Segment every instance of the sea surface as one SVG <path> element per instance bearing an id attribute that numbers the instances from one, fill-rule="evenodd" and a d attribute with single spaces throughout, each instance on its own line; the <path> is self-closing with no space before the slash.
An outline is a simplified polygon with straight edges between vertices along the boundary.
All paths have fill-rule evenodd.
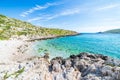
<path id="1" fill-rule="evenodd" d="M 82 34 L 74 36 L 70 36 L 58 38 L 46 40 L 38 41 L 35 42 L 34 47 L 34 48 L 38 55 L 42 55 L 43 57 L 44 53 L 48 53 L 50 54 L 50 58 L 52 58 L 60 56 L 64 58 L 66 58 L 73 54 L 79 54 L 81 52 L 89 52 L 95 54 L 101 54 L 106 55 L 111 57 L 120 59 L 120 34 L 108 34 L 106 33 L 102 34 L 98 33 L 94 34 L 92 33 L 90 34 L 86 33 L 82 33 Z"/>

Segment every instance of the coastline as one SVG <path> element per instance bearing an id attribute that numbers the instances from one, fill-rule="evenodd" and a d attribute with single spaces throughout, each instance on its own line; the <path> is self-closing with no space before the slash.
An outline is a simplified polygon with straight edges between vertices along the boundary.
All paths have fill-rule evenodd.
<path id="1" fill-rule="evenodd" d="M 62 37 L 73 36 L 81 34 L 79 33 L 75 33 L 75 34 L 64 35 L 56 36 L 52 36 L 46 37 L 36 38 L 27 40 L 25 40 L 29 42 L 30 41 L 42 40 L 53 39 Z"/>
<path id="2" fill-rule="evenodd" d="M 50 56 L 46 55 L 42 57 L 37 57 L 39 56 L 35 55 L 35 51 L 31 48 L 35 40 L 33 40 L 33 42 L 25 40 L 3 40 L 5 41 L 0 41 L 0 50 L 1 53 L 0 58 L 0 68 L 1 66 L 0 73 L 0 80 L 16 80 L 20 79 L 25 80 L 63 80 L 93 80 L 91 79 L 98 80 L 119 80 L 120 78 L 120 60 L 113 59 L 107 56 L 105 56 L 97 54 L 87 53 L 85 52 L 78 55 L 72 55 L 68 58 L 66 59 L 62 59 L 64 58 L 57 56 L 59 57 L 53 58 L 53 59 L 49 61 L 48 58 Z M 56 36 L 58 37 L 54 37 L 42 38 L 41 40 L 47 39 L 51 38 L 49 39 L 60 37 L 65 37 L 63 36 Z M 15 74 L 18 71 L 20 71 L 23 70 L 23 72 Z M 73 36 L 71 35 L 66 35 L 69 36 Z"/>

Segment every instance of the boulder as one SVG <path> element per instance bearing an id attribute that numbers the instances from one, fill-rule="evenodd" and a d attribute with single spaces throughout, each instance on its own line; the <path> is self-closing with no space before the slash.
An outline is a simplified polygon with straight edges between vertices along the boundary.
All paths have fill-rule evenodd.
<path id="1" fill-rule="evenodd" d="M 58 63 L 57 61 L 53 63 L 55 64 L 52 65 L 52 71 L 56 72 L 60 72 L 62 70 L 61 67 L 60 63 Z"/>
<path id="2" fill-rule="evenodd" d="M 65 64 L 64 64 L 66 68 L 70 68 L 72 64 L 71 60 L 69 59 L 67 60 L 65 60 Z"/>

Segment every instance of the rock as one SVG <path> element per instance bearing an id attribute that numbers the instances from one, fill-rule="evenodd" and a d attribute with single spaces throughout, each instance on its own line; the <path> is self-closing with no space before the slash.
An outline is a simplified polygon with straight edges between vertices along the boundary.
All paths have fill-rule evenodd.
<path id="1" fill-rule="evenodd" d="M 97 69 L 96 68 L 94 64 L 90 65 L 86 70 L 87 71 L 84 71 L 82 75 L 84 76 L 90 73 L 92 73 L 96 74 Z"/>
<path id="2" fill-rule="evenodd" d="M 70 58 L 64 59 L 61 57 L 57 57 L 53 59 L 49 62 L 46 60 L 48 57 L 49 56 L 39 57 L 30 57 L 24 60 L 19 61 L 21 62 L 15 61 L 14 63 L 6 64 L 2 64 L 1 62 L 0 68 L 1 66 L 0 73 L 0 80 L 2 80 L 6 72 L 8 72 L 8 75 L 15 72 L 15 71 L 19 70 L 23 67 L 25 66 L 25 68 L 24 72 L 19 75 L 18 78 L 14 78 L 10 76 L 8 79 L 15 80 L 120 80 L 120 60 L 113 59 L 102 55 L 86 53 L 80 53 L 82 54 L 74 55 L 70 56 Z M 8 65 L 7 66 L 7 67 L 4 66 Z M 13 74 L 12 76 L 14 76 Z"/>
<path id="3" fill-rule="evenodd" d="M 66 80 L 64 79 L 62 74 L 58 74 L 54 76 L 54 80 Z"/>
<path id="4" fill-rule="evenodd" d="M 116 79 L 116 80 L 120 80 L 120 67 L 114 67 L 112 71 L 113 71 L 112 77 Z"/>
<path id="5" fill-rule="evenodd" d="M 110 58 L 107 56 L 101 55 L 103 54 L 95 54 L 98 59 L 98 57 L 106 61 L 107 60 Z"/>
<path id="6" fill-rule="evenodd" d="M 96 59 L 97 58 L 96 55 L 91 54 L 89 55 L 86 56 L 89 57 L 92 59 Z"/>
<path id="7" fill-rule="evenodd" d="M 60 63 L 60 64 L 64 63 L 64 59 L 61 57 L 55 57 L 57 58 L 53 58 L 51 61 L 51 64 L 55 63 L 53 62 L 56 61 Z"/>
<path id="8" fill-rule="evenodd" d="M 104 76 L 104 78 L 103 76 L 101 80 L 117 80 L 109 76 Z"/>
<path id="9" fill-rule="evenodd" d="M 116 80 L 120 80 L 120 71 L 119 71 L 116 76 Z"/>
<path id="10" fill-rule="evenodd" d="M 94 74 L 88 74 L 88 75 L 82 78 L 81 80 L 102 80 L 102 79 Z"/>
<path id="11" fill-rule="evenodd" d="M 70 55 L 71 60 L 72 59 L 74 59 L 78 56 L 74 55 Z"/>
<path id="12" fill-rule="evenodd" d="M 120 60 L 116 59 L 109 58 L 105 61 L 105 65 L 106 64 L 110 65 L 114 67 L 115 66 L 120 66 Z"/>
<path id="13" fill-rule="evenodd" d="M 108 60 L 108 56 L 102 56 L 100 57 L 104 60 Z"/>
<path id="14" fill-rule="evenodd" d="M 21 69 L 22 67 L 19 63 L 18 69 Z"/>
<path id="15" fill-rule="evenodd" d="M 77 55 L 79 58 L 83 58 L 89 54 L 85 52 L 83 52 Z"/>
<path id="16" fill-rule="evenodd" d="M 65 62 L 65 66 L 67 69 L 71 67 L 72 63 L 71 60 L 66 60 Z"/>
<path id="17" fill-rule="evenodd" d="M 112 76 L 113 71 L 112 73 L 112 67 L 110 66 L 105 66 L 101 68 L 101 72 L 103 76 Z"/>
<path id="18" fill-rule="evenodd" d="M 54 62 L 52 66 L 52 70 L 56 72 L 60 72 L 61 71 L 61 67 L 60 62 L 59 64 L 56 60 L 56 62 Z"/>
<path id="19" fill-rule="evenodd" d="M 75 65 L 74 66 L 81 72 L 85 71 L 89 64 L 90 63 L 88 63 L 83 59 L 82 59 L 78 61 L 75 61 Z"/>
<path id="20" fill-rule="evenodd" d="M 112 80 L 116 79 L 114 80 L 119 80 L 120 78 L 120 72 L 118 72 L 120 69 L 118 67 L 116 68 L 113 66 L 108 65 L 106 64 L 107 62 L 112 63 L 114 63 L 118 65 L 118 64 L 114 62 L 118 62 L 116 60 L 112 60 L 112 59 L 106 56 L 95 54 L 85 53 L 81 53 L 77 55 L 73 55 L 69 57 L 71 58 L 64 59 L 60 57 L 55 58 L 51 60 L 51 63 L 53 67 L 53 72 L 54 76 L 58 76 L 56 78 L 59 80 L 60 80 L 59 78 L 65 78 L 62 80 Z M 58 74 L 64 74 L 62 75 L 64 76 L 60 77 Z M 56 73 L 57 72 L 57 75 Z"/>
<path id="21" fill-rule="evenodd" d="M 49 59 L 49 53 L 45 53 L 44 57 L 45 59 Z"/>
<path id="22" fill-rule="evenodd" d="M 116 66 L 120 66 L 120 60 L 114 59 L 113 60 L 113 64 Z"/>
<path id="23" fill-rule="evenodd" d="M 75 72 L 73 67 L 70 68 L 70 69 L 66 71 L 65 75 L 65 79 L 70 80 L 79 80 L 81 76 L 81 74 L 76 71 Z"/>

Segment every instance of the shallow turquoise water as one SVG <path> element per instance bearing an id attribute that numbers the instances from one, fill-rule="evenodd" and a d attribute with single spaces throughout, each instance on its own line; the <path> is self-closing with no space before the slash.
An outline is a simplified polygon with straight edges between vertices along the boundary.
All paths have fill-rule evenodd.
<path id="1" fill-rule="evenodd" d="M 120 34 L 79 34 L 81 35 L 73 36 L 65 37 L 53 39 L 45 40 L 41 41 L 37 41 L 34 46 L 34 48 L 37 52 L 40 55 L 44 55 L 44 53 L 50 53 L 50 57 L 52 58 L 57 56 L 61 56 L 65 58 L 70 56 L 72 54 L 79 54 L 81 52 L 90 52 L 96 54 L 101 54 L 109 56 L 115 58 L 119 58 L 120 60 Z"/>

